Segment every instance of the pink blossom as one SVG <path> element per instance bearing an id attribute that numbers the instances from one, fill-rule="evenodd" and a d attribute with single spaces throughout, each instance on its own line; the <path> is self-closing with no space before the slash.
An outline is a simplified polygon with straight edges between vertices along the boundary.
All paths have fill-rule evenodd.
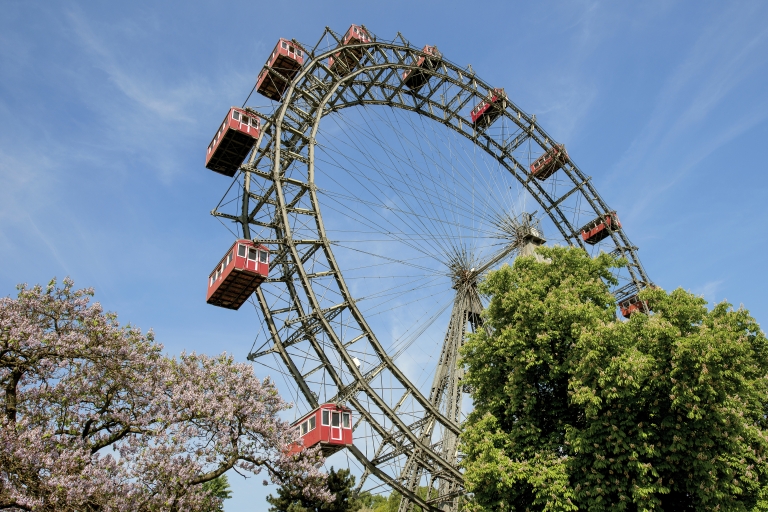
<path id="1" fill-rule="evenodd" d="M 92 290 L 74 290 L 72 280 L 65 279 L 61 288 L 53 280 L 46 288 L 19 286 L 18 298 L 0 298 L 0 457 L 0 509 L 14 507 L 24 510 L 132 510 L 203 510 L 214 500 L 199 485 L 233 468 L 243 475 L 264 474 L 273 484 L 298 483 L 308 495 L 330 501 L 324 475 L 317 469 L 323 460 L 316 449 L 289 456 L 288 447 L 296 441 L 294 431 L 278 415 L 291 406 L 282 400 L 270 380 L 255 377 L 252 367 L 224 354 L 216 357 L 183 353 L 177 359 L 164 356 L 151 331 L 145 334 L 135 327 L 119 325 L 116 315 L 104 312 L 98 303 L 91 303 Z"/>

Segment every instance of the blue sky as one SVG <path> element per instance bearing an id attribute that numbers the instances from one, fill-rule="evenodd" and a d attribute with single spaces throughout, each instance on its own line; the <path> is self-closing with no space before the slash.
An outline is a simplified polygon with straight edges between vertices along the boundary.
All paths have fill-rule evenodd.
<path id="1" fill-rule="evenodd" d="M 764 153 L 768 132 L 768 4 L 762 1 L 702 2 L 649 1 L 641 2 L 393 2 L 364 5 L 350 2 L 38 2 L 6 0 L 0 24 L 0 295 L 11 295 L 18 282 L 37 283 L 70 275 L 79 286 L 93 286 L 105 308 L 118 312 L 122 321 L 153 329 L 168 351 L 229 352 L 244 360 L 261 320 L 251 311 L 230 312 L 205 305 L 205 278 L 232 238 L 210 212 L 228 187 L 227 179 L 204 169 L 204 150 L 228 106 L 241 104 L 279 36 L 314 43 L 327 25 L 342 33 L 350 23 L 363 23 L 380 38 L 390 39 L 399 31 L 415 45 L 434 44 L 453 62 L 470 65 L 487 81 L 502 88 L 561 143 L 619 215 L 653 281 L 666 288 L 684 287 L 710 300 L 743 303 L 762 324 L 768 322 L 765 267 L 768 177 Z M 233 479 L 235 495 L 226 510 L 265 510 L 261 484 Z"/>

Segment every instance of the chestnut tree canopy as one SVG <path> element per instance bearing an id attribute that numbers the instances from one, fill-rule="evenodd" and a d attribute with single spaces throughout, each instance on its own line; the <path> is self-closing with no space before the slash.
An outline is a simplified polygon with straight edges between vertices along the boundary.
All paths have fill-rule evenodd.
<path id="1" fill-rule="evenodd" d="M 54 280 L 45 287 L 19 285 L 17 298 L 0 298 L 0 509 L 47 511 L 142 511 L 165 510 L 203 511 L 219 508 L 221 499 L 204 484 L 233 469 L 246 476 L 264 472 L 266 479 L 280 485 L 289 483 L 311 497 L 330 500 L 323 475 L 317 468 L 322 459 L 316 449 L 290 456 L 288 447 L 296 441 L 295 432 L 278 415 L 291 406 L 282 400 L 270 379 L 258 380 L 250 365 L 237 363 L 227 354 L 214 357 L 192 353 L 173 358 L 163 355 L 161 345 L 135 327 L 119 325 L 115 314 L 105 312 L 98 303 L 91 302 L 92 289 L 76 290 L 68 278 L 59 286 Z"/>
<path id="2" fill-rule="evenodd" d="M 475 405 L 462 434 L 466 487 L 472 494 L 471 511 L 659 510 L 768 510 L 768 424 L 768 343 L 758 324 L 743 307 L 736 309 L 724 302 L 709 309 L 705 300 L 681 289 L 668 293 L 660 289 L 647 289 L 639 295 L 653 309 L 651 314 L 633 313 L 629 320 L 617 319 L 615 298 L 608 292 L 612 269 L 624 263 L 604 253 L 591 259 L 582 249 L 538 248 L 542 258 L 522 257 L 488 276 L 480 288 L 491 300 L 484 314 L 486 328 L 471 336 L 462 350 Z"/>

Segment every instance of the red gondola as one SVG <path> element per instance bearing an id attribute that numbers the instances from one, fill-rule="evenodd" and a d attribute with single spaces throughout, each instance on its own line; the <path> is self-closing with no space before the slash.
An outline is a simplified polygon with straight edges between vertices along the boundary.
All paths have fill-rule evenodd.
<path id="1" fill-rule="evenodd" d="M 506 105 L 507 96 L 503 88 L 495 88 L 490 90 L 488 94 L 471 112 L 471 116 L 472 122 L 476 128 L 486 127 L 493 123 L 501 114 Z"/>
<path id="2" fill-rule="evenodd" d="M 622 314 L 625 318 L 629 318 L 631 314 L 637 311 L 644 312 L 648 307 L 647 302 L 640 300 L 637 294 L 635 294 L 623 300 L 619 301 L 619 307 Z"/>
<path id="3" fill-rule="evenodd" d="M 280 101 L 291 82 L 299 72 L 304 63 L 304 51 L 292 42 L 281 38 L 264 66 L 257 79 L 256 91 L 272 100 Z"/>
<path id="4" fill-rule="evenodd" d="M 651 306 L 647 300 L 641 300 L 636 290 L 628 290 L 622 289 L 617 291 L 618 296 L 622 296 L 622 292 L 626 292 L 623 295 L 624 298 L 618 300 L 618 305 L 622 314 L 625 318 L 629 318 L 633 313 L 638 311 L 643 312 L 651 311 Z M 648 284 L 646 289 L 654 290 L 658 288 L 655 284 Z"/>
<path id="5" fill-rule="evenodd" d="M 363 54 L 363 48 L 350 48 L 343 51 L 338 52 L 329 58 L 328 68 L 342 76 L 352 72 L 358 64 Z M 364 27 L 352 24 L 341 41 L 340 46 L 363 44 L 371 42 L 372 38 Z"/>
<path id="6" fill-rule="evenodd" d="M 269 265 L 269 251 L 267 247 L 246 239 L 239 239 L 232 246 L 209 277 L 207 297 L 207 303 L 221 307 L 237 310 L 260 285 L 268 277 Z"/>
<path id="7" fill-rule="evenodd" d="M 615 212 L 611 212 L 609 213 L 598 217 L 584 226 L 581 230 L 581 236 L 585 243 L 593 245 L 609 236 L 611 230 L 616 230 L 621 228 L 621 224 Z"/>
<path id="8" fill-rule="evenodd" d="M 562 167 L 564 163 L 568 161 L 568 155 L 563 144 L 554 146 L 543 154 L 535 161 L 531 164 L 530 169 L 531 174 L 536 178 L 540 180 L 545 180 L 555 172 Z"/>
<path id="9" fill-rule="evenodd" d="M 294 423 L 303 442 L 303 446 L 296 444 L 291 446 L 290 453 L 296 453 L 306 448 L 320 444 L 323 455 L 327 457 L 337 452 L 345 447 L 353 445 L 352 420 L 352 412 L 349 408 L 331 403 L 326 403 L 321 406 Z"/>
<path id="10" fill-rule="evenodd" d="M 245 158 L 251 150 L 259 135 L 260 127 L 260 121 L 258 117 L 252 116 L 242 109 L 236 107 L 232 107 L 207 149 L 206 162 L 206 168 L 230 177 L 234 176 Z"/>
<path id="11" fill-rule="evenodd" d="M 415 65 L 418 69 L 405 71 L 402 76 L 403 81 L 408 88 L 414 91 L 418 91 L 422 86 L 428 82 L 431 75 L 424 70 L 432 70 L 436 68 L 442 56 L 436 46 L 431 46 L 427 45 L 421 50 L 424 54 L 416 61 Z"/>

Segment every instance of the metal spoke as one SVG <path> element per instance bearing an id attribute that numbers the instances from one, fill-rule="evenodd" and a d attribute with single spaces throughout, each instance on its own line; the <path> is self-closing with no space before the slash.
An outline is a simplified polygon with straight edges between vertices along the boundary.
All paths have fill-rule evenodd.
<path id="1" fill-rule="evenodd" d="M 507 99 L 494 122 L 478 130 L 472 124 L 470 110 L 493 89 L 472 71 L 442 58 L 437 66 L 421 69 L 430 79 L 417 91 L 409 90 L 402 73 L 416 70 L 422 52 L 401 38 L 340 47 L 341 36 L 328 28 L 314 47 L 303 45 L 310 58 L 289 85 L 278 108 L 268 113 L 246 109 L 262 120 L 262 130 L 251 153 L 212 214 L 235 233 L 271 246 L 270 276 L 254 294 L 263 318 L 264 343 L 248 357 L 262 364 L 280 362 L 280 374 L 295 384 L 298 407 L 309 410 L 328 400 L 344 402 L 356 413 L 355 445 L 348 450 L 362 472 L 359 485 L 377 489 L 384 485 L 402 493 L 401 512 L 417 505 L 426 510 L 456 511 L 463 490 L 458 437 L 468 403 L 458 354 L 468 335 L 483 327 L 478 282 L 489 271 L 544 242 L 542 222 L 553 240 L 590 249 L 579 236 L 582 225 L 611 211 L 589 180 L 570 158 L 546 182 L 534 178 L 528 169 L 534 160 L 557 145 L 532 117 Z M 609 237 L 593 248 L 625 257 L 630 264 L 619 272 L 620 293 L 643 288 L 651 283 L 623 229 L 612 229 Z M 349 61 L 359 51 L 360 62 L 342 77 L 329 68 L 328 59 L 341 50 Z M 526 214 L 529 205 L 541 215 Z M 418 493 L 427 486 L 426 498 Z"/>

